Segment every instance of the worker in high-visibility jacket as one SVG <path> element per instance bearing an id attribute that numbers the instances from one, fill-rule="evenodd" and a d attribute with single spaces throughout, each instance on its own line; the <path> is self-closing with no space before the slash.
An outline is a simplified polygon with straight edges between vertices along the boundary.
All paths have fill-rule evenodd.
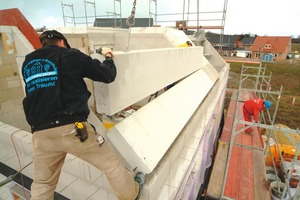
<path id="1" fill-rule="evenodd" d="M 178 46 L 179 47 L 189 47 L 194 45 L 189 41 L 186 41 L 185 43 Z"/>
<path id="2" fill-rule="evenodd" d="M 246 100 L 243 106 L 243 110 L 244 120 L 250 122 L 252 122 L 252 115 L 253 117 L 255 122 L 258 123 L 259 113 L 265 109 L 269 109 L 270 108 L 272 104 L 270 101 L 261 99 L 260 98 L 256 98 L 254 99 Z M 250 127 L 246 129 L 246 133 L 250 133 L 252 132 L 252 128 Z M 248 126 L 247 124 L 246 126 Z"/>

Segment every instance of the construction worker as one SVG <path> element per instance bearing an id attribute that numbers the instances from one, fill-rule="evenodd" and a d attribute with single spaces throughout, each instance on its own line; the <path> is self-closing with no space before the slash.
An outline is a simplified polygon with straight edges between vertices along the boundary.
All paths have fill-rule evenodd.
<path id="1" fill-rule="evenodd" d="M 196 45 L 199 46 L 204 46 L 204 43 L 206 39 L 205 35 L 205 31 L 204 27 L 200 26 L 199 25 L 199 29 L 198 31 L 194 33 L 194 37 L 196 38 Z"/>
<path id="2" fill-rule="evenodd" d="M 189 41 L 186 41 L 186 42 L 178 46 L 179 47 L 189 47 L 194 45 Z"/>
<path id="3" fill-rule="evenodd" d="M 260 98 L 256 98 L 254 99 L 246 100 L 243 106 L 243 112 L 244 120 L 250 122 L 252 122 L 252 115 L 256 124 L 257 122 L 258 124 L 259 113 L 265 109 L 269 109 L 270 108 L 272 104 L 270 101 L 261 99 Z M 254 130 L 250 127 L 246 129 L 246 133 L 250 134 L 250 133 Z M 246 127 L 248 126 L 247 124 Z"/>
<path id="4" fill-rule="evenodd" d="M 180 24 L 179 23 L 178 30 L 184 30 L 183 27 L 183 26 L 184 25 Z"/>
<path id="5" fill-rule="evenodd" d="M 87 121 L 90 112 L 88 104 L 88 100 L 91 95 L 83 78 L 89 78 L 95 81 L 106 83 L 110 83 L 114 81 L 117 73 L 113 58 L 113 51 L 109 48 L 101 48 L 98 52 L 106 58 L 103 62 L 92 58 L 76 49 L 70 47 L 65 37 L 59 32 L 55 30 L 49 30 L 42 33 L 40 37 L 42 48 L 38 49 L 30 54 L 26 55 L 22 68 L 23 79 L 25 83 L 25 88 L 26 96 L 23 101 L 24 109 L 27 121 L 31 126 L 33 135 L 32 139 L 34 172 L 33 173 L 33 182 L 31 186 L 31 200 L 54 200 L 54 194 L 67 153 L 74 155 L 94 166 L 105 174 L 113 190 L 120 200 L 136 199 L 139 195 L 144 182 L 144 178 L 143 173 L 139 172 L 134 179 L 130 173 L 124 167 L 116 154 L 104 140 L 99 140 L 100 136 L 95 130 L 92 124 Z"/>

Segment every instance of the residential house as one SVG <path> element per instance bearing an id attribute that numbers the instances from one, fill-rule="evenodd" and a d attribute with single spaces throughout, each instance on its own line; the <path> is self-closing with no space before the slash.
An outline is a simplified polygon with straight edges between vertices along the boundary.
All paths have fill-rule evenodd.
<path id="1" fill-rule="evenodd" d="M 219 52 L 224 56 L 235 56 L 236 54 L 236 50 L 239 49 L 240 43 L 238 39 L 239 37 L 239 35 L 223 35 L 223 42 L 220 41 L 221 38 L 220 35 L 216 34 L 215 35 L 211 35 L 207 37 L 207 39 L 217 50 L 221 47 L 220 46 L 222 47 L 222 52 Z"/>
<path id="2" fill-rule="evenodd" d="M 245 50 L 250 51 L 255 39 L 255 37 L 245 37 L 243 38 L 242 39 L 240 45 L 240 47 L 244 48 Z"/>
<path id="3" fill-rule="evenodd" d="M 223 38 L 222 48 L 222 52 L 219 52 L 224 56 L 237 56 L 239 52 L 240 53 L 243 52 L 250 56 L 244 56 L 247 57 L 251 57 L 251 53 L 249 53 L 255 39 L 255 37 L 245 37 L 242 35 L 224 35 Z M 212 45 L 217 49 L 219 48 L 220 44 L 220 35 L 219 35 L 215 34 L 217 35 L 212 35 L 208 37 L 207 38 Z M 241 36 L 243 38 L 240 40 Z"/>
<path id="4" fill-rule="evenodd" d="M 252 55 L 251 48 L 255 39 L 255 37 L 243 37 L 239 43 L 238 42 L 239 46 L 237 47 L 239 47 L 236 51 L 236 56 L 238 57 L 247 58 L 251 58 Z"/>
<path id="5" fill-rule="evenodd" d="M 291 50 L 291 41 L 292 41 L 290 36 L 257 36 L 251 48 L 252 54 L 251 58 L 258 58 L 264 61 L 276 61 L 283 60 L 287 59 L 288 54 Z"/>

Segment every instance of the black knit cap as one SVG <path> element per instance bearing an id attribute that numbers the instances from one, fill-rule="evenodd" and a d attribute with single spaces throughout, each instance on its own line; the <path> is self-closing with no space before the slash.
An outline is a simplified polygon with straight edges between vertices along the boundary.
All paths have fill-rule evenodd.
<path id="1" fill-rule="evenodd" d="M 71 48 L 67 41 L 67 39 L 59 32 L 55 30 L 47 30 L 49 31 L 44 31 L 40 36 L 39 38 L 41 43 L 46 39 L 63 39 L 65 43 L 66 47 L 70 49 Z"/>

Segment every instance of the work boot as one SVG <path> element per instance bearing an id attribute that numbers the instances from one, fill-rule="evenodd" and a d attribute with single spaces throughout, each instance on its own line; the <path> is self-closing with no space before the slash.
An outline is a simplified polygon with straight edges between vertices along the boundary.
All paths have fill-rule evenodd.
<path id="1" fill-rule="evenodd" d="M 145 179 L 145 176 L 143 172 L 138 172 L 134 178 L 134 179 L 139 185 L 139 189 L 138 194 L 135 200 L 138 200 L 140 197 L 141 192 L 143 188 Z"/>
<path id="2" fill-rule="evenodd" d="M 246 129 L 245 132 L 246 134 L 253 135 L 253 128 L 250 127 Z"/>
<path id="3" fill-rule="evenodd" d="M 253 129 L 248 129 L 244 132 L 249 135 L 253 135 Z"/>

